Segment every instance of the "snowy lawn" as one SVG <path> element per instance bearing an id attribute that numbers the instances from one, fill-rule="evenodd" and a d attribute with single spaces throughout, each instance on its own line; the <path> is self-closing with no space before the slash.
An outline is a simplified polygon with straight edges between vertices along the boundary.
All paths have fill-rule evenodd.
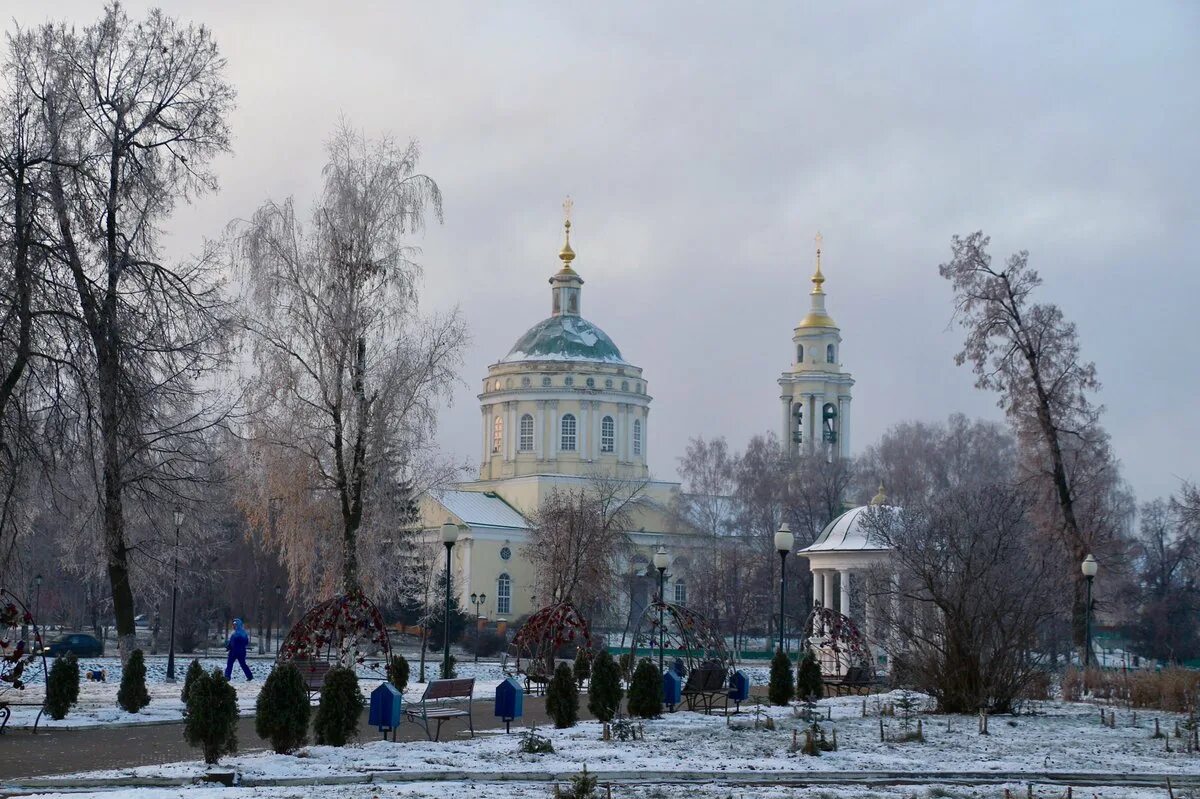
<path id="1" fill-rule="evenodd" d="M 567 730 L 539 729 L 554 742 L 554 754 L 534 755 L 518 753 L 518 735 L 492 731 L 471 739 L 460 737 L 438 743 L 425 741 L 394 743 L 375 740 L 372 730 L 363 730 L 364 744 L 343 748 L 310 746 L 294 757 L 262 753 L 228 758 L 222 765 L 240 771 L 244 778 L 320 777 L 394 771 L 539 772 L 564 773 L 578 771 L 584 762 L 594 771 L 665 772 L 893 771 L 910 773 L 955 771 L 1036 773 L 1049 771 L 1109 774 L 1162 772 L 1200 774 L 1200 755 L 1181 753 L 1182 739 L 1152 739 L 1155 715 L 1167 735 L 1174 732 L 1177 715 L 1138 713 L 1136 728 L 1130 712 L 1118 710 L 1115 730 L 1101 725 L 1097 706 L 1081 703 L 1040 703 L 1032 715 L 990 718 L 990 735 L 978 735 L 976 717 L 922 716 L 925 742 L 880 742 L 880 705 L 899 696 L 895 693 L 867 699 L 868 717 L 862 717 L 862 698 L 830 699 L 820 705 L 832 709 L 832 721 L 823 724 L 830 738 L 835 729 L 840 750 L 812 758 L 790 752 L 794 731 L 802 741 L 805 725 L 790 708 L 763 708 L 755 729 L 756 712 L 751 711 L 729 719 L 683 711 L 644 723 L 644 740 L 601 742 L 599 723 L 587 721 Z M 94 773 L 88 776 L 156 776 L 187 778 L 203 774 L 206 768 L 197 761 Z M 887 735 L 896 737 L 901 731 L 900 718 L 884 718 Z M 775 729 L 766 729 L 765 718 L 770 718 Z M 450 736 L 459 730 L 456 725 L 447 728 Z"/>

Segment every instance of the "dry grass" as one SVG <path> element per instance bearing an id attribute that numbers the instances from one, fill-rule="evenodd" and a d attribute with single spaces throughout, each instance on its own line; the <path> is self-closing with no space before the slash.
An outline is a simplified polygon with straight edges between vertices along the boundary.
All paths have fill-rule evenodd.
<path id="1" fill-rule="evenodd" d="M 1109 670 L 1089 669 L 1085 671 L 1072 667 L 1064 671 L 1061 682 L 1063 698 L 1075 701 L 1088 696 L 1108 702 L 1122 704 L 1132 708 L 1144 708 L 1175 712 L 1194 712 L 1197 708 L 1197 697 L 1200 692 L 1200 671 L 1174 667 L 1159 671 L 1143 670 Z"/>

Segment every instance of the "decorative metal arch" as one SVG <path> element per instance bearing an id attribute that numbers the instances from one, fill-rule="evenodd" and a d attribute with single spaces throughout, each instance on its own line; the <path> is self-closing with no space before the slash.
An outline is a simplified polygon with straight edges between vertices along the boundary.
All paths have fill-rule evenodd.
<path id="1" fill-rule="evenodd" d="M 516 660 L 515 667 L 518 673 L 550 676 L 553 671 L 555 653 L 564 645 L 573 643 L 580 647 L 591 649 L 593 642 L 589 623 L 570 600 L 561 600 L 532 614 L 514 637 L 512 645 Z"/>
<path id="2" fill-rule="evenodd" d="M 816 653 L 824 671 L 840 675 L 852 667 L 865 668 L 874 673 L 873 659 L 868 640 L 856 623 L 848 617 L 832 609 L 817 605 L 806 617 L 803 628 L 804 640 Z"/>
<path id="3" fill-rule="evenodd" d="M 380 611 L 361 591 L 336 596 L 311 608 L 291 628 L 278 650 L 277 663 L 294 661 L 336 663 L 350 667 L 366 664 L 366 651 L 373 648 L 382 650 L 384 655 L 382 669 L 385 673 L 391 658 L 390 637 Z"/>
<path id="4" fill-rule="evenodd" d="M 29 609 L 18 596 L 5 588 L 0 588 L 0 733 L 5 728 L 11 714 L 9 704 L 12 692 L 24 690 L 27 684 L 27 672 L 36 668 L 40 659 L 43 686 L 47 683 L 48 672 L 41 629 Z M 23 626 L 28 626 L 32 633 L 32 642 L 25 640 L 20 633 Z M 45 708 L 44 701 L 34 725 L 35 731 Z"/>
<path id="5" fill-rule="evenodd" d="M 724 638 L 705 616 L 685 606 L 664 602 L 659 597 L 645 607 L 634 630 L 632 641 L 633 651 L 644 648 L 654 652 L 658 650 L 661 641 L 664 648 L 678 652 L 674 657 L 682 656 L 689 672 L 698 666 L 714 662 L 719 663 L 731 674 L 735 667 L 733 656 L 726 646 Z M 659 626 L 660 608 L 662 612 L 662 627 Z"/>

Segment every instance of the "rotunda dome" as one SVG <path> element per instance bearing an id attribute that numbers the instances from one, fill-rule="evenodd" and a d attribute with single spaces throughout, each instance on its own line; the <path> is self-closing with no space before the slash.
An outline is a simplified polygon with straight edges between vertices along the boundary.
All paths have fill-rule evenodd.
<path id="1" fill-rule="evenodd" d="M 547 318 L 530 328 L 516 343 L 500 363 L 509 363 L 527 361 L 583 361 L 622 365 L 628 365 L 614 341 L 600 328 L 582 317 L 569 315 L 558 315 Z"/>
<path id="2" fill-rule="evenodd" d="M 868 511 L 876 510 L 888 513 L 899 513 L 899 508 L 881 505 L 865 505 L 846 511 L 827 524 L 813 544 L 800 552 L 835 552 L 878 550 L 883 551 L 888 549 L 885 545 L 875 540 L 868 529 L 864 515 Z"/>

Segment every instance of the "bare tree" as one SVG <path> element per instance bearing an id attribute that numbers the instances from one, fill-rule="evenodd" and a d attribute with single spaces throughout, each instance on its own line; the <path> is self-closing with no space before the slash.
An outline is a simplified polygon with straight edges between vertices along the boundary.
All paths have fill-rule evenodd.
<path id="1" fill-rule="evenodd" d="M 725 594 L 720 578 L 727 565 L 727 548 L 724 544 L 736 531 L 732 496 L 735 490 L 736 456 L 730 452 L 724 437 L 708 440 L 698 437 L 690 440 L 684 455 L 680 457 L 678 470 L 683 490 L 676 495 L 672 510 L 678 524 L 691 533 L 689 543 L 696 557 L 691 558 L 689 603 L 718 626 L 724 619 Z"/>
<path id="2" fill-rule="evenodd" d="M 1135 647 L 1142 655 L 1171 662 L 1188 660 L 1200 654 L 1200 632 L 1196 620 L 1200 607 L 1200 586 L 1197 582 L 1197 567 L 1200 554 L 1200 530 L 1189 524 L 1180 512 L 1181 504 L 1176 498 L 1169 502 L 1158 499 L 1145 504 L 1141 507 L 1139 531 L 1134 552 L 1139 568 L 1141 600 L 1133 627 Z"/>
<path id="3" fill-rule="evenodd" d="M 331 589 L 329 575 L 336 574 L 345 593 L 364 587 L 360 550 L 388 531 L 389 502 L 408 487 L 429 488 L 448 472 L 432 450 L 439 402 L 448 399 L 467 336 L 458 312 L 432 317 L 418 313 L 419 269 L 407 236 L 422 229 L 428 209 L 441 218 L 441 194 L 433 180 L 417 171 L 419 152 L 415 142 L 401 148 L 388 137 L 372 142 L 343 124 L 328 143 L 324 187 L 307 224 L 298 219 L 292 201 L 264 203 L 248 223 L 236 223 L 238 260 L 249 280 L 251 307 L 246 324 L 253 337 L 257 372 L 249 381 L 253 403 L 251 433 L 257 445 L 272 451 L 260 461 L 269 468 L 266 482 L 286 484 L 294 497 L 283 512 L 300 511 L 311 520 L 323 540 L 318 572 L 324 573 L 322 591 Z M 288 536 L 281 539 L 291 574 L 299 574 L 298 564 L 310 565 L 314 542 L 307 536 Z M 394 590 L 394 580 L 377 570 L 365 586 L 375 592 Z M 303 527 L 289 522 L 282 532 Z"/>

